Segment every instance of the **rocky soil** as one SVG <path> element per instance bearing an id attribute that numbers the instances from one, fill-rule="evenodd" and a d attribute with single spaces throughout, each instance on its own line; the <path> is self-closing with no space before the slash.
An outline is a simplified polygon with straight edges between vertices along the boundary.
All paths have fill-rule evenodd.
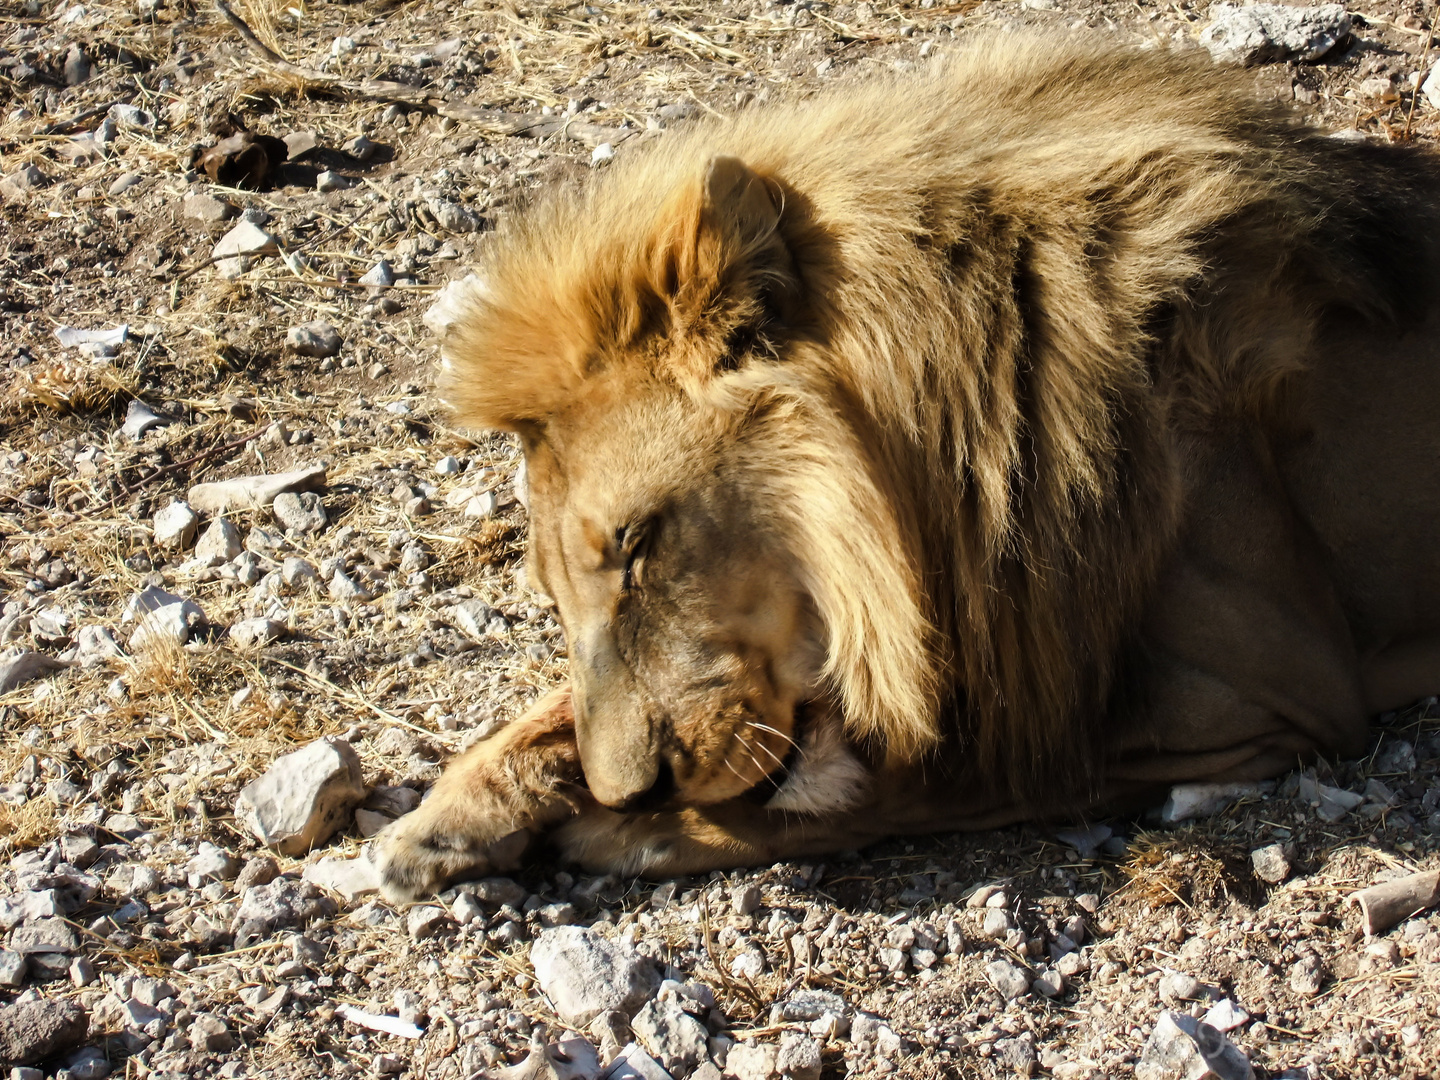
<path id="1" fill-rule="evenodd" d="M 1281 97 L 1345 138 L 1430 141 L 1440 117 L 1429 6 L 1388 1 L 1271 16 L 1192 3 L 1003 0 L 903 3 L 725 0 L 647 8 L 612 2 L 548 7 L 434 0 L 299 5 L 138 0 L 133 4 L 2 0 L 0 16 L 0 882 L 0 1057 L 15 1078 L 131 1076 L 699 1077 L 1006 1076 L 1432 1077 L 1440 1074 L 1440 914 L 1393 919 L 1352 902 L 1356 891 L 1440 867 L 1440 710 L 1433 700 L 1383 719 L 1370 753 L 1252 790 L 1180 793 L 1164 813 L 1058 832 L 1048 828 L 906 840 L 825 860 L 666 882 L 591 877 L 542 859 L 514 878 L 472 882 L 404 911 L 376 899 L 366 837 L 415 805 L 450 753 L 509 718 L 565 675 L 561 633 L 520 567 L 526 517 L 509 440 L 455 431 L 431 393 L 436 351 L 422 315 L 483 244 L 490 225 L 530 190 L 653 141 L 697 114 L 927 62 L 985 27 L 1027 25 L 1184 44 L 1251 61 L 1258 93 Z"/>

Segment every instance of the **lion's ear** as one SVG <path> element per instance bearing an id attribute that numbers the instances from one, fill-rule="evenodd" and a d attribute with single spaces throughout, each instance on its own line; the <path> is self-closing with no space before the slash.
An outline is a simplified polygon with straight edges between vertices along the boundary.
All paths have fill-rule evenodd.
<path id="1" fill-rule="evenodd" d="M 776 235 L 781 213 L 777 191 L 772 192 L 766 181 L 738 158 L 717 155 L 708 162 L 704 182 L 702 229 L 712 231 L 717 239 L 726 238 L 746 248 L 764 244 Z"/>
<path id="2" fill-rule="evenodd" d="M 674 331 L 687 338 L 724 337 L 747 325 L 774 319 L 778 299 L 795 291 L 794 265 L 781 228 L 785 205 L 782 186 L 733 156 L 715 156 L 707 162 L 700 180 L 679 192 L 668 209 L 652 250 L 651 277 L 653 287 L 669 303 Z"/>

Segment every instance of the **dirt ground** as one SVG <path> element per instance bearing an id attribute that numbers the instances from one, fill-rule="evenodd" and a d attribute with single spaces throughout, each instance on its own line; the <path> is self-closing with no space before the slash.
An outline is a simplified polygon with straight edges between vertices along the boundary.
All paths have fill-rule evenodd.
<path id="1" fill-rule="evenodd" d="M 1038 828 L 900 841 L 836 858 L 664 883 L 588 877 L 542 861 L 493 890 L 478 920 L 417 930 L 406 911 L 297 884 L 320 857 L 357 854 L 366 840 L 356 824 L 311 854 L 266 865 L 257 841 L 233 816 L 236 793 L 281 755 L 326 734 L 351 741 L 380 814 L 434 781 L 446 756 L 565 677 L 561 633 L 520 567 L 526 516 L 513 487 L 520 454 L 510 439 L 456 431 L 431 393 L 437 349 L 421 318 L 439 287 L 463 275 L 492 225 L 523 193 L 654 139 L 699 114 L 930 62 L 984 27 L 1090 28 L 1128 40 L 1193 43 L 1212 15 L 1203 4 L 1050 0 L 921 3 L 722 0 L 651 7 L 612 2 L 546 7 L 483 2 L 233 3 L 253 42 L 208 1 L 0 3 L 0 649 L 82 661 L 0 694 L 0 897 L 64 878 L 74 941 L 32 958 L 0 1003 L 71 998 L 88 1010 L 90 1062 L 48 1057 L 70 1077 L 404 1075 L 465 1080 L 523 1059 L 533 1039 L 565 1034 L 528 967 L 529 940 L 547 922 L 591 924 L 715 992 L 712 1050 L 804 1032 L 822 1040 L 824 1075 L 1129 1077 L 1162 1008 L 1200 1016 L 1223 998 L 1249 1016 L 1228 1031 L 1261 1076 L 1415 1078 L 1440 1076 L 1440 912 L 1367 939 L 1349 894 L 1379 881 L 1440 866 L 1440 718 L 1434 701 L 1386 718 L 1364 760 L 1318 765 L 1317 779 L 1365 798 L 1336 817 L 1295 776 L 1195 823 L 1163 828 L 1153 816 L 1107 822 L 1108 841 Z M 1321 63 L 1257 65 L 1256 87 L 1359 139 L 1431 141 L 1440 115 L 1413 87 L 1435 60 L 1429 5 L 1380 2 L 1355 13 L 1351 38 Z M 323 529 L 287 532 L 267 509 L 232 515 L 249 554 L 209 568 L 157 540 L 154 517 L 195 483 L 324 464 Z M 193 600 L 205 613 L 188 644 L 127 648 L 126 603 L 149 584 Z M 277 870 L 305 896 L 304 910 L 271 926 L 245 922 L 234 871 L 244 885 Z M 838 992 L 855 1013 L 848 1038 L 771 1008 L 807 986 Z M 337 1007 L 415 1013 L 429 1016 L 420 1039 L 389 1036 L 344 1020 Z M 986 968 L 1000 959 L 1056 980 L 1056 995 L 1003 996 Z M 213 247 L 243 219 L 275 239 L 269 254 L 216 264 Z M 299 355 L 286 332 L 318 319 L 342 339 L 332 356 Z M 277 641 L 244 646 L 224 629 L 252 617 L 275 619 Z M 124 327 L 123 343 L 66 346 L 56 330 Z M 356 585 L 346 598 L 290 574 L 290 558 Z M 1281 881 L 1257 877 L 1250 852 L 1278 843 L 1289 867 Z M 120 429 L 135 401 L 162 421 L 135 438 Z M 477 629 L 455 615 L 474 599 L 496 613 Z M 228 155 L 204 151 L 247 130 L 258 138 Z M 121 1003 L 150 996 L 154 1016 L 122 1016 Z M 225 1034 L 196 1037 L 198 1016 L 219 1017 Z M 997 885 L 998 901 L 974 907 L 977 888 Z"/>

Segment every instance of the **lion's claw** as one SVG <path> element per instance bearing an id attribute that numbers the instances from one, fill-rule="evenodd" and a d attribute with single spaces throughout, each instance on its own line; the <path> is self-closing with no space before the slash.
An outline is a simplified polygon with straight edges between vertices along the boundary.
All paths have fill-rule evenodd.
<path id="1" fill-rule="evenodd" d="M 375 861 L 380 872 L 383 894 L 393 902 L 409 902 L 438 892 L 452 881 L 464 876 L 477 877 L 516 869 L 535 835 L 530 829 L 514 830 L 487 842 L 461 832 L 438 829 L 418 811 L 400 819 L 380 833 Z"/>

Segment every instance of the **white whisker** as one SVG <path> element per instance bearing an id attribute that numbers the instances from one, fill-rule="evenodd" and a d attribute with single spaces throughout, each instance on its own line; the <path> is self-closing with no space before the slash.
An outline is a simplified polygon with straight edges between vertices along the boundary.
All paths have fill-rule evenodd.
<path id="1" fill-rule="evenodd" d="M 781 739 L 788 744 L 793 746 L 797 745 L 794 739 L 771 726 L 757 721 L 747 720 L 747 725 L 761 731 L 769 733 Z"/>
<path id="2" fill-rule="evenodd" d="M 766 753 L 775 762 L 777 766 L 783 766 L 784 760 L 763 743 L 757 742 L 752 745 Z"/>

